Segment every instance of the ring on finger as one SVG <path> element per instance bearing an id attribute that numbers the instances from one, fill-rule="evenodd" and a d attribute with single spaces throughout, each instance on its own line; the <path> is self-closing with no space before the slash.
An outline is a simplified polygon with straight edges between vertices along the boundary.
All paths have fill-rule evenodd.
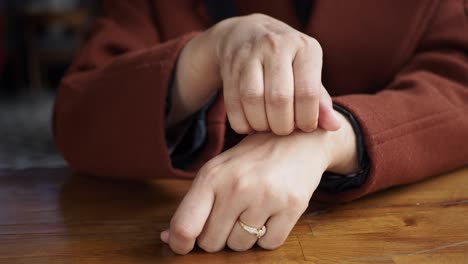
<path id="1" fill-rule="evenodd" d="M 258 228 L 250 226 L 244 223 L 240 220 L 238 220 L 239 225 L 241 226 L 243 230 L 252 235 L 254 235 L 259 239 L 265 235 L 267 230 L 266 231 L 266 227 L 264 224 L 262 227 Z"/>

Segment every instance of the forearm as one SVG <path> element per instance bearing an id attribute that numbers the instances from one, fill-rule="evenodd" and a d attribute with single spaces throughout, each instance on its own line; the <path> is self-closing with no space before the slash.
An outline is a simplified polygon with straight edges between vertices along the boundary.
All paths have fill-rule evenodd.
<path id="1" fill-rule="evenodd" d="M 217 65 L 214 60 L 214 55 L 209 47 L 211 40 L 210 29 L 188 42 L 181 53 L 174 73 L 172 87 L 170 87 L 171 91 L 170 102 L 170 110 L 166 118 L 166 128 L 170 129 L 176 126 L 182 121 L 191 116 L 202 108 L 216 93 L 221 85 L 221 79 Z"/>

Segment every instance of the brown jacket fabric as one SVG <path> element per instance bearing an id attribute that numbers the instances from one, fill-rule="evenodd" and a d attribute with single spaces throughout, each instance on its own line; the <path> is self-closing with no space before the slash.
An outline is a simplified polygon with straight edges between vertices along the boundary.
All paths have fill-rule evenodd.
<path id="1" fill-rule="evenodd" d="M 303 28 L 297 19 L 293 1 L 282 0 L 274 1 L 261 0 L 257 1 L 237 0 L 236 4 L 240 14 L 262 13 L 275 17 L 312 36 L 320 42 L 324 51 L 323 83 L 333 97 L 334 102 L 348 109 L 361 124 L 371 164 L 370 177 L 361 188 L 336 194 L 317 192 L 314 198 L 335 202 L 348 201 L 387 187 L 409 183 L 468 165 L 468 22 L 464 0 L 380 0 L 338 1 L 314 0 L 309 21 Z M 182 171 L 172 167 L 165 140 L 164 115 L 168 85 L 180 51 L 189 40 L 212 24 L 202 0 L 110 0 L 104 2 L 105 16 L 98 22 L 90 39 L 79 54 L 59 88 L 54 115 L 55 140 L 72 168 L 79 172 L 118 178 L 149 179 L 160 177 L 176 177 L 191 178 L 205 162 L 223 150 L 226 142 L 232 141 L 231 133 L 226 133 L 226 116 L 221 95 L 209 112 L 207 118 L 208 139 L 204 148 L 189 170 Z"/>

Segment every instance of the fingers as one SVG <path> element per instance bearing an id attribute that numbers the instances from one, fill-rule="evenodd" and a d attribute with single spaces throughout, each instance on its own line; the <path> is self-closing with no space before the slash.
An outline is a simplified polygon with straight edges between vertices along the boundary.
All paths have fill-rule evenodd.
<path id="1" fill-rule="evenodd" d="M 272 250 L 277 248 L 281 246 L 287 238 L 289 234 L 299 219 L 301 215 L 296 213 L 279 213 L 272 216 L 268 221 L 266 225 L 267 231 L 265 235 L 256 242 L 261 247 L 265 249 Z"/>
<path id="2" fill-rule="evenodd" d="M 291 65 L 291 58 L 286 55 L 281 55 L 279 56 L 274 56 L 266 57 L 264 63 L 265 72 L 264 70 L 265 95 L 267 118 L 272 132 L 278 135 L 289 135 L 294 129 L 294 82 L 293 71 Z"/>
<path id="3" fill-rule="evenodd" d="M 294 95 L 295 119 L 296 127 L 305 132 L 310 132 L 316 129 L 318 124 L 321 83 L 322 59 L 320 50 L 305 47 L 300 49 L 297 53 L 293 63 L 294 79 Z"/>
<path id="4" fill-rule="evenodd" d="M 257 241 L 257 236 L 247 233 L 240 225 L 236 220 L 234 225 L 227 241 L 227 245 L 234 251 L 244 251 L 250 249 Z M 247 225 L 252 227 L 259 228 L 263 226 L 266 222 L 270 214 L 266 212 L 265 208 L 254 207 L 256 208 L 250 208 L 245 211 L 240 215 L 238 219 Z"/>
<path id="5" fill-rule="evenodd" d="M 264 132 L 269 130 L 278 135 L 289 135 L 296 127 L 305 132 L 311 132 L 319 126 L 326 130 L 338 130 L 339 122 L 334 113 L 330 97 L 325 89 L 321 84 L 322 56 L 322 51 L 319 43 L 311 38 L 303 39 L 305 45 L 292 54 L 291 47 L 286 49 L 263 54 L 261 61 L 250 48 L 243 48 L 239 50 L 235 59 L 222 69 L 223 73 L 224 94 L 226 111 L 232 128 L 239 134 L 248 134 L 254 131 Z"/>
<path id="6" fill-rule="evenodd" d="M 245 115 L 250 126 L 256 131 L 269 131 L 270 128 L 268 122 L 265 110 L 264 88 L 263 75 L 263 64 L 258 60 L 252 60 L 245 65 L 241 72 L 239 85 L 240 95 Z"/>
<path id="7" fill-rule="evenodd" d="M 242 105 L 241 100 L 240 92 L 238 88 L 239 82 L 239 75 L 237 70 L 232 70 L 225 67 L 223 75 L 223 86 L 225 106 L 228 118 L 232 129 L 236 132 L 240 134 L 249 134 L 252 130 L 245 116 Z"/>
<path id="8" fill-rule="evenodd" d="M 196 238 L 199 236 L 210 213 L 214 199 L 214 193 L 210 188 L 194 186 L 186 195 L 176 211 L 171 221 L 169 234 L 164 234 L 164 238 L 168 238 L 171 249 L 178 254 L 186 254 L 192 250 L 194 246 Z"/>
<path id="9" fill-rule="evenodd" d="M 198 245 L 204 250 L 208 252 L 215 252 L 219 251 L 224 248 L 228 237 L 232 229 L 236 222 L 237 218 L 239 214 L 242 210 L 240 207 L 242 203 L 241 201 L 235 202 L 223 197 L 217 197 L 215 204 L 211 213 L 205 225 L 205 228 L 197 240 Z"/>

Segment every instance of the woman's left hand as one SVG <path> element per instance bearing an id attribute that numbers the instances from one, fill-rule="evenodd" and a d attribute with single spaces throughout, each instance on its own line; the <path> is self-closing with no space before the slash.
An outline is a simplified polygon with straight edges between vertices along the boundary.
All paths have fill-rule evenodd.
<path id="1" fill-rule="evenodd" d="M 243 251 L 251 248 L 255 243 L 266 249 L 273 249 L 281 246 L 302 214 L 307 209 L 310 198 L 317 187 L 325 170 L 334 169 L 338 172 L 350 172 L 357 167 L 354 133 L 349 123 L 336 132 L 328 132 L 320 130 L 311 133 L 295 132 L 288 136 L 277 136 L 271 133 L 261 133 L 249 135 L 236 146 L 209 161 L 199 172 L 190 189 L 179 206 L 170 223 L 170 229 L 161 233 L 161 239 L 170 245 L 173 251 L 179 254 L 186 254 L 193 249 L 195 242 L 205 251 L 216 252 L 227 246 L 236 251 Z M 238 220 L 250 226 L 259 228 L 265 225 L 267 229 L 266 234 L 259 239 L 254 235 L 249 234 L 239 225 Z M 342 116 L 342 121 L 347 122 Z"/>

